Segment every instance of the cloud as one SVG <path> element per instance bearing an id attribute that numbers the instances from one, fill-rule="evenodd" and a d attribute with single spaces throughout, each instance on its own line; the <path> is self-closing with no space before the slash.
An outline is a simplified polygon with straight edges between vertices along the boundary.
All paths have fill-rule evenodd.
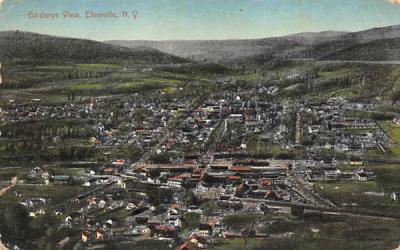
<path id="1" fill-rule="evenodd" d="M 400 5 L 400 0 L 387 0 L 388 2 L 392 4 L 396 4 Z M 2 0 L 0 0 L 0 1 L 1 1 Z"/>

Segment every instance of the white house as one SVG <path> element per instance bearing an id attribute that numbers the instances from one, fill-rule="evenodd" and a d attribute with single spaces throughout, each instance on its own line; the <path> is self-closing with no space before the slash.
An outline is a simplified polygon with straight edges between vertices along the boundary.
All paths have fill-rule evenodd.
<path id="1" fill-rule="evenodd" d="M 391 195 L 391 199 L 395 201 L 400 199 L 400 192 L 393 192 Z"/>
<path id="2" fill-rule="evenodd" d="M 174 226 L 177 227 L 182 227 L 182 221 L 178 218 L 176 218 L 173 223 Z"/>

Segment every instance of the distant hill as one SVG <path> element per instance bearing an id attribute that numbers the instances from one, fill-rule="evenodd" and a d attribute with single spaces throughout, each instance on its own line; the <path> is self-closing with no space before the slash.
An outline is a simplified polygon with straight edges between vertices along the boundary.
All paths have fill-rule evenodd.
<path id="1" fill-rule="evenodd" d="M 291 57 L 306 58 L 310 58 L 324 60 L 335 60 L 358 61 L 393 61 L 400 60 L 400 25 L 392 26 L 372 29 L 358 32 L 348 33 L 333 40 L 317 43 L 296 53 L 290 54 Z"/>
<path id="2" fill-rule="evenodd" d="M 302 42 L 302 44 L 312 44 L 319 43 L 336 40 L 339 39 L 344 36 L 352 33 L 341 31 L 323 31 L 321 32 L 306 32 L 300 33 L 284 36 L 286 39 L 290 39 L 295 40 L 299 42 Z"/>
<path id="3" fill-rule="evenodd" d="M 247 63 L 251 62 L 259 64 L 272 59 L 301 59 L 363 61 L 395 61 L 400 60 L 400 25 L 382 27 L 356 32 L 340 32 L 332 31 L 300 33 L 286 36 L 260 39 L 238 40 L 191 41 L 107 41 L 107 43 L 134 48 L 140 46 L 146 46 L 179 56 L 198 60 L 221 61 L 228 61 L 233 60 Z"/>
<path id="4" fill-rule="evenodd" d="M 343 36 L 342 39 L 345 40 L 355 40 L 359 43 L 371 42 L 371 41 L 383 39 L 398 38 L 400 38 L 400 25 L 393 25 L 395 26 L 380 27 L 366 30 L 357 32 L 349 33 Z"/>
<path id="5" fill-rule="evenodd" d="M 68 62 L 111 62 L 128 61 L 134 63 L 147 63 L 158 64 L 179 63 L 187 61 L 187 60 L 161 52 L 153 48 L 139 47 L 133 49 L 115 45 L 112 45 L 90 40 L 71 38 L 58 37 L 27 32 L 13 31 L 0 32 L 0 61 L 3 62 L 7 61 L 17 63 L 55 63 L 59 62 L 63 63 Z"/>
<path id="6" fill-rule="evenodd" d="M 381 39 L 373 41 L 366 43 L 359 44 L 355 44 L 347 48 L 342 49 L 338 51 L 325 56 L 320 59 L 327 60 L 355 61 L 400 61 L 400 38 L 393 38 L 391 39 Z"/>
<path id="7" fill-rule="evenodd" d="M 57 62 L 109 62 L 128 61 L 134 63 L 144 63 L 159 64 L 180 63 L 195 60 L 203 62 L 222 62 L 263 64 L 267 61 L 278 59 L 307 59 L 324 60 L 369 61 L 400 60 L 400 25 L 377 28 L 356 32 L 340 32 L 332 31 L 300 33 L 286 36 L 258 39 L 228 40 L 188 40 L 166 41 L 123 41 L 119 40 L 102 42 L 81 39 L 57 37 L 32 33 L 11 31 L 5 32 L 0 32 L 0 61 L 52 63 Z"/>
<path id="8" fill-rule="evenodd" d="M 133 48 L 141 46 L 145 46 L 154 48 L 164 52 L 187 58 L 198 60 L 225 61 L 228 60 L 244 58 L 254 56 L 258 56 L 262 54 L 268 54 L 272 55 L 279 51 L 290 51 L 293 49 L 302 49 L 317 42 L 323 42 L 332 40 L 349 33 L 345 32 L 341 32 L 325 31 L 327 32 L 305 33 L 301 33 L 288 36 L 257 39 L 229 40 L 188 40 L 166 41 L 132 41 L 120 40 L 106 41 L 106 43 Z"/>

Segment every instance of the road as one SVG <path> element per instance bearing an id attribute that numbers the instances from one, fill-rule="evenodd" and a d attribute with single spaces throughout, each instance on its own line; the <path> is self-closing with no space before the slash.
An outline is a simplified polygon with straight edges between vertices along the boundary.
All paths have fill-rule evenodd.
<path id="1" fill-rule="evenodd" d="M 5 187 L 0 190 L 0 197 L 2 196 L 13 187 L 17 184 L 17 177 L 13 177 L 10 182 L 10 185 L 9 185 Z"/>
<path id="2" fill-rule="evenodd" d="M 288 178 L 290 179 L 288 179 L 292 189 L 294 190 L 312 204 L 319 206 L 321 206 L 332 207 L 337 208 L 336 204 L 335 204 L 331 201 L 329 199 L 323 198 L 317 193 L 312 190 L 306 182 L 305 183 L 304 176 L 301 174 L 295 174 L 292 176 Z"/>
<path id="3" fill-rule="evenodd" d="M 0 238 L 0 250 L 9 250 L 3 243 Z"/>

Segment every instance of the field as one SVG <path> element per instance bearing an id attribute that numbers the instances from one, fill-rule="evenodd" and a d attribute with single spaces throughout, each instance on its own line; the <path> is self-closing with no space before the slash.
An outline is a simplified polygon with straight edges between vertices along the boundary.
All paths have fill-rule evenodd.
<path id="1" fill-rule="evenodd" d="M 251 250 L 286 249 L 306 250 L 321 249 L 321 245 L 325 250 L 336 249 L 393 249 L 399 245 L 398 238 L 398 229 L 400 225 L 399 221 L 389 221 L 352 219 L 337 217 L 321 217 L 317 218 L 309 218 L 296 224 L 291 222 L 272 224 L 267 226 L 267 231 L 276 237 L 261 239 L 247 239 L 247 245 L 243 239 L 223 239 L 212 249 L 223 250 L 231 250 L 247 249 Z M 285 232 L 291 232 L 294 234 L 290 237 L 283 237 Z"/>
<path id="2" fill-rule="evenodd" d="M 373 171 L 376 175 L 376 180 L 364 182 L 362 181 L 348 181 L 326 182 L 315 182 L 315 189 L 326 197 L 327 197 L 338 205 L 351 211 L 361 213 L 375 214 L 379 215 L 400 217 L 400 203 L 396 201 L 392 201 L 390 197 L 392 192 L 398 192 L 400 189 L 400 184 L 398 181 L 400 177 L 400 164 L 370 164 L 363 167 L 367 171 Z M 354 166 L 339 166 L 340 171 L 353 171 L 358 169 L 360 167 Z"/>
<path id="3" fill-rule="evenodd" d="M 350 181 L 344 181 L 331 183 L 324 182 L 315 183 L 315 190 L 331 200 L 338 205 L 350 211 L 354 212 L 380 215 L 385 216 L 393 216 L 400 217 L 400 205 L 398 202 L 390 200 L 390 193 L 384 191 L 383 187 L 377 183 L 370 181 L 366 182 Z"/>
<path id="4" fill-rule="evenodd" d="M 146 68 L 138 67 L 127 69 L 119 65 L 111 64 L 70 64 L 68 65 L 32 66 L 19 66 L 14 68 L 7 73 L 5 77 L 7 84 L 3 84 L 2 94 L 0 97 L 0 104 L 7 104 L 10 99 L 14 99 L 16 103 L 30 103 L 32 98 L 38 98 L 42 99 L 42 103 L 53 105 L 70 103 L 72 102 L 79 103 L 83 101 L 84 97 L 104 95 L 106 92 L 108 96 L 119 94 L 140 93 L 152 91 L 163 91 L 170 94 L 178 89 L 183 89 L 190 88 L 190 84 L 194 81 L 203 84 L 211 82 L 215 78 L 215 74 L 200 74 L 193 71 L 175 72 L 168 68 L 155 68 L 150 70 Z M 69 100 L 68 96 L 74 93 L 74 100 Z"/>
<path id="5" fill-rule="evenodd" d="M 18 177 L 16 178 L 21 179 L 25 178 L 28 174 L 28 172 L 26 169 L 22 168 L 0 168 L 0 181 L 10 181 L 12 177 Z"/>
<path id="6" fill-rule="evenodd" d="M 396 191 L 400 190 L 400 184 L 398 181 L 400 177 L 400 164 L 369 164 L 364 167 L 367 171 L 373 171 L 377 176 L 376 180 L 377 186 L 381 190 L 386 193 L 396 192 Z M 349 166 L 340 166 L 339 168 L 343 171 L 352 171 L 357 169 L 359 167 Z"/>
<path id="7" fill-rule="evenodd" d="M 389 122 L 380 123 L 382 127 L 385 131 L 397 145 L 398 144 L 400 143 L 400 126 L 398 125 L 393 124 Z"/>
<path id="8" fill-rule="evenodd" d="M 48 199 L 48 205 L 53 206 L 65 202 L 66 200 L 74 197 L 79 194 L 90 190 L 90 188 L 79 186 L 69 186 L 57 185 L 56 187 L 52 185 L 47 186 L 41 185 L 33 185 L 25 184 L 15 186 L 10 190 L 2 197 L 2 201 L 7 202 L 17 202 L 26 199 L 35 198 L 39 198 L 39 197 Z M 16 197 L 16 192 L 21 194 L 21 197 Z"/>

